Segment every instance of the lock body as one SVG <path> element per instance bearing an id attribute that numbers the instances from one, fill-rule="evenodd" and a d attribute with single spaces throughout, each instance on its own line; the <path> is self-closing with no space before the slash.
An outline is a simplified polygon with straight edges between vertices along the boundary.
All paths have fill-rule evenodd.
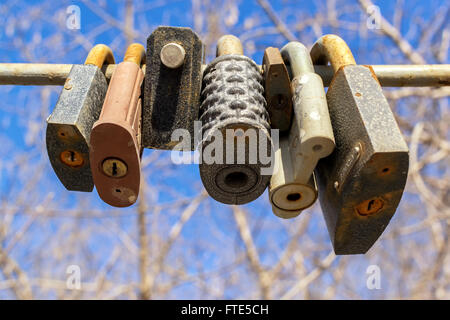
<path id="1" fill-rule="evenodd" d="M 270 47 L 265 50 L 263 60 L 263 76 L 264 80 L 265 96 L 267 103 L 267 108 L 269 115 L 271 128 L 280 130 L 283 133 L 289 131 L 291 124 L 293 114 L 292 101 L 292 92 L 290 86 L 290 78 L 285 64 L 278 48 Z"/>
<path id="2" fill-rule="evenodd" d="M 335 75 L 327 93 L 327 98 L 337 147 L 330 156 L 321 160 L 317 168 L 317 177 L 319 189 L 319 196 L 323 212 L 336 254 L 354 254 L 365 253 L 375 242 L 383 232 L 395 212 L 404 190 L 409 166 L 408 148 L 399 129 L 388 103 L 372 70 L 367 66 L 347 65 L 339 69 Z"/>
<path id="3" fill-rule="evenodd" d="M 52 113 L 47 120 L 46 141 L 47 150 L 51 164 L 60 181 L 68 190 L 90 192 L 94 185 L 90 166 L 89 153 L 89 143 L 92 126 L 99 117 L 108 85 L 104 75 L 98 67 L 93 65 L 74 65 L 71 70 L 55 107 Z"/>
<path id="4" fill-rule="evenodd" d="M 281 218 L 288 219 L 296 217 L 305 209 L 313 205 L 317 198 L 317 187 L 314 172 L 307 182 L 299 182 L 296 178 L 295 167 L 291 155 L 292 153 L 289 147 L 289 142 L 287 137 L 280 138 L 279 148 L 275 152 L 275 162 L 274 173 L 270 181 L 269 190 L 269 198 L 272 205 L 272 210 L 274 214 Z"/>
<path id="5" fill-rule="evenodd" d="M 269 130 L 268 115 L 266 108 L 266 102 L 263 95 L 262 77 L 256 63 L 249 58 L 238 54 L 226 54 L 218 57 L 205 68 L 203 84 L 201 112 L 202 130 L 201 151 L 203 159 L 199 167 L 202 181 L 210 196 L 223 203 L 230 204 L 244 204 L 256 199 L 264 192 L 270 179 L 270 173 L 265 173 L 261 169 L 265 167 L 270 167 L 271 163 L 261 163 L 260 151 L 270 157 L 272 148 Z M 222 151 L 216 151 L 215 158 L 221 162 L 209 163 L 205 156 L 209 154 L 212 142 L 222 146 Z M 220 137 L 215 135 L 220 132 Z"/>
<path id="6" fill-rule="evenodd" d="M 149 37 L 147 41 L 146 72 L 146 79 L 144 87 L 144 100 L 142 133 L 143 137 L 143 147 L 169 150 L 174 148 L 180 141 L 172 139 L 172 132 L 177 129 L 184 129 L 189 132 L 191 140 L 189 149 L 184 151 L 194 150 L 196 146 L 194 146 L 194 121 L 198 120 L 202 79 L 202 65 L 204 61 L 204 47 L 199 37 L 190 28 L 168 27 L 158 27 Z"/>
<path id="7" fill-rule="evenodd" d="M 118 207 L 124 207 L 132 205 L 137 199 L 139 193 L 140 181 L 141 130 L 141 87 L 144 75 L 140 67 L 134 62 L 125 61 L 118 65 L 111 79 L 99 120 L 94 124 L 90 139 L 91 148 L 90 157 L 93 177 L 99 195 L 106 203 Z"/>
<path id="8" fill-rule="evenodd" d="M 317 188 L 314 171 L 319 159 L 327 156 L 333 151 L 335 144 L 324 88 L 321 78 L 315 73 L 309 52 L 304 45 L 298 42 L 290 42 L 281 49 L 281 56 L 290 67 L 293 80 L 289 87 L 293 95 L 293 110 L 292 123 L 289 131 L 280 139 L 280 149 L 276 152 L 275 163 L 275 171 L 271 179 L 269 190 L 269 198 L 272 204 L 273 212 L 278 216 L 285 218 L 291 218 L 296 216 L 304 209 L 312 205 L 317 200 Z"/>
<path id="9" fill-rule="evenodd" d="M 322 81 L 319 75 L 311 72 L 306 72 L 294 78 L 292 83 L 294 114 L 292 125 L 288 136 L 293 166 L 294 179 L 299 182 L 306 183 L 310 179 L 317 164 L 320 159 L 327 156 L 333 151 L 335 144 L 327 102 Z"/>

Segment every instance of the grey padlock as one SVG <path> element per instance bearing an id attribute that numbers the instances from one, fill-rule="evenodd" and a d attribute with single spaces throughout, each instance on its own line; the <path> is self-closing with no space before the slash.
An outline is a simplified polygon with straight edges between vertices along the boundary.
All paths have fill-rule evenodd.
<path id="1" fill-rule="evenodd" d="M 327 93 L 327 99 L 335 137 L 336 147 L 333 153 L 319 162 L 316 175 L 319 189 L 319 198 L 328 229 L 336 254 L 359 254 L 367 252 L 383 232 L 395 212 L 403 193 L 407 177 L 409 162 L 408 149 L 379 83 L 372 69 L 367 66 L 357 65 L 349 48 L 342 39 L 334 35 L 327 35 L 320 38 L 314 45 L 311 51 L 313 62 L 317 64 L 331 63 L 335 73 Z"/>
<path id="2" fill-rule="evenodd" d="M 89 143 L 92 126 L 99 116 L 101 111 L 108 85 L 104 74 L 101 69 L 104 63 L 114 64 L 114 59 L 111 49 L 105 45 L 98 44 L 90 52 L 84 65 L 73 65 L 54 109 L 52 113 L 47 120 L 46 143 L 48 155 L 53 169 L 61 182 L 68 190 L 77 191 L 91 192 L 94 186 L 89 159 Z"/>
<path id="3" fill-rule="evenodd" d="M 281 218 L 288 219 L 296 217 L 305 209 L 313 205 L 316 200 L 318 195 L 316 181 L 314 173 L 311 176 L 309 180 L 305 182 L 301 182 L 295 179 L 295 167 L 292 160 L 292 152 L 289 147 L 289 142 L 288 137 L 280 137 L 279 147 L 275 152 L 275 159 L 274 172 L 271 178 L 269 186 L 269 198 L 272 206 L 272 210 L 275 215 Z"/>
<path id="4" fill-rule="evenodd" d="M 199 166 L 202 181 L 210 196 L 218 201 L 228 204 L 244 204 L 256 199 L 264 192 L 270 179 L 271 155 L 272 148 L 266 103 L 263 95 L 262 76 L 258 67 L 254 61 L 244 56 L 242 46 L 238 38 L 228 35 L 219 39 L 217 49 L 217 58 L 208 65 L 204 72 L 201 111 L 202 131 L 203 135 L 200 144 L 200 152 L 202 156 L 202 161 Z M 269 160 L 266 164 L 260 155 L 265 153 Z M 219 147 L 213 152 L 207 152 L 215 145 Z M 207 156 L 214 153 L 214 159 L 207 160 Z"/>
<path id="5" fill-rule="evenodd" d="M 313 172 L 319 160 L 329 155 L 333 151 L 335 144 L 325 93 L 322 80 L 314 71 L 313 65 L 308 51 L 304 45 L 298 42 L 291 42 L 282 48 L 281 54 L 286 64 L 290 66 L 292 82 L 291 87 L 293 94 L 293 118 L 291 127 L 284 142 L 282 137 L 279 154 L 275 159 L 275 172 L 271 179 L 269 190 L 269 196 L 276 215 L 286 218 L 295 217 L 304 209 L 312 205 L 316 199 L 317 189 Z M 276 171 L 277 167 L 284 169 Z"/>

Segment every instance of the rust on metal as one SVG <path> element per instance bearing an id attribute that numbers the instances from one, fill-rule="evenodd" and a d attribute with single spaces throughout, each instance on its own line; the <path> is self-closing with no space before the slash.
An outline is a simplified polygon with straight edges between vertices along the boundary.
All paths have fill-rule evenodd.
<path id="1" fill-rule="evenodd" d="M 145 59 L 146 57 L 145 53 L 145 49 L 143 45 L 139 43 L 132 43 L 127 49 L 123 61 L 133 62 L 139 66 L 143 63 L 145 63 Z"/>
<path id="2" fill-rule="evenodd" d="M 342 67 L 348 65 L 355 65 L 356 62 L 351 51 L 343 39 L 335 35 L 328 34 L 330 35 L 325 35 L 318 39 L 311 50 L 311 57 L 314 63 L 326 65 L 329 61 L 335 73 Z"/>
<path id="3" fill-rule="evenodd" d="M 108 46 L 102 44 L 98 44 L 89 52 L 88 56 L 85 61 L 85 65 L 94 65 L 101 69 L 104 64 L 114 64 L 115 60 L 113 54 L 111 50 Z"/>
<path id="4" fill-rule="evenodd" d="M 265 95 L 267 103 L 267 108 L 269 113 L 271 126 L 273 128 L 282 131 L 288 131 L 292 120 L 292 115 L 293 111 L 292 106 L 292 94 L 289 75 L 285 64 L 278 48 L 270 47 L 264 51 L 263 66 L 263 75 L 264 79 Z"/>
<path id="5" fill-rule="evenodd" d="M 360 215 L 365 216 L 375 214 L 381 211 L 383 207 L 384 203 L 383 199 L 381 197 L 378 197 L 371 199 L 363 201 L 363 202 L 356 206 L 356 210 Z"/>
<path id="6" fill-rule="evenodd" d="M 66 165 L 72 168 L 76 168 L 81 167 L 84 163 L 84 159 L 82 155 L 78 152 L 74 150 L 66 150 L 60 153 L 60 160 Z"/>

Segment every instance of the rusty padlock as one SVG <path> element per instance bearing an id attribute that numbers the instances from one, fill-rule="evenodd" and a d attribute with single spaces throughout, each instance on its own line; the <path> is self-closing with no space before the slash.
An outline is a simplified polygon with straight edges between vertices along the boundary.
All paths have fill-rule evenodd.
<path id="1" fill-rule="evenodd" d="M 144 74 L 141 68 L 141 64 L 145 59 L 145 48 L 140 44 L 133 44 L 128 47 L 125 56 L 124 61 L 117 66 L 111 79 L 99 120 L 94 124 L 90 138 L 90 158 L 93 177 L 97 191 L 101 199 L 112 206 L 123 207 L 132 205 L 137 199 L 139 193 L 141 169 L 140 164 L 141 150 L 141 86 L 144 79 Z"/>
<path id="2" fill-rule="evenodd" d="M 280 150 L 275 159 L 276 167 L 269 188 L 269 195 L 275 214 L 284 218 L 291 218 L 296 216 L 304 209 L 312 205 L 317 197 L 317 188 L 313 172 L 319 160 L 329 155 L 333 151 L 335 144 L 324 88 L 321 77 L 315 73 L 309 52 L 305 46 L 299 42 L 290 42 L 281 49 L 281 56 L 290 67 L 292 78 L 291 89 L 293 93 L 293 118 L 291 127 L 284 141 L 280 141 Z"/>
<path id="3" fill-rule="evenodd" d="M 332 243 L 336 254 L 361 254 L 367 252 L 383 232 L 395 212 L 403 193 L 407 177 L 409 163 L 408 148 L 378 81 L 370 66 L 357 65 L 349 48 L 342 39 L 334 35 L 327 35 L 320 38 L 314 45 L 311 51 L 313 62 L 320 65 L 330 62 L 335 73 L 327 93 L 327 98 L 336 144 L 334 152 L 328 157 L 321 160 L 317 167 L 317 177 L 319 189 L 319 198 Z"/>
<path id="4" fill-rule="evenodd" d="M 291 124 L 293 111 L 292 104 L 292 93 L 290 85 L 290 78 L 285 64 L 278 48 L 269 47 L 264 51 L 263 64 L 262 63 L 264 83 L 265 95 L 267 103 L 267 108 L 270 119 L 270 124 L 272 129 L 278 129 L 282 133 L 289 131 Z"/>
<path id="5" fill-rule="evenodd" d="M 242 44 L 238 38 L 227 34 L 218 40 L 217 51 L 217 57 L 206 68 L 204 72 L 202 98 L 202 102 L 200 110 L 203 136 L 200 145 L 200 152 L 202 156 L 202 161 L 199 166 L 201 179 L 210 196 L 223 203 L 230 204 L 245 204 L 258 198 L 265 190 L 270 179 L 271 172 L 270 168 L 272 147 L 268 114 L 266 108 L 266 102 L 263 95 L 262 76 L 258 67 L 254 61 L 243 55 Z M 209 161 L 207 155 L 214 154 Z M 262 158 L 263 153 L 268 160 Z"/>
<path id="6" fill-rule="evenodd" d="M 54 171 L 63 185 L 69 190 L 91 192 L 94 186 L 89 159 L 89 143 L 92 126 L 99 116 L 108 86 L 105 76 L 101 69 L 104 63 L 114 64 L 114 59 L 111 49 L 105 45 L 99 44 L 90 51 L 84 65 L 73 65 L 54 109 L 52 113 L 47 120 L 46 145 L 49 158 Z"/>

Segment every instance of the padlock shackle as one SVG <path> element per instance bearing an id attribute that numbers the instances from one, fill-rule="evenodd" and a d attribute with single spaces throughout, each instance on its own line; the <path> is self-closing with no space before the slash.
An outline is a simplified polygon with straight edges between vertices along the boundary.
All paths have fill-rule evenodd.
<path id="1" fill-rule="evenodd" d="M 285 63 L 289 64 L 291 68 L 292 78 L 299 76 L 306 73 L 315 73 L 314 68 L 308 49 L 301 43 L 296 41 L 292 41 L 285 45 L 280 51 L 282 56 Z"/>
<path id="2" fill-rule="evenodd" d="M 356 62 L 350 49 L 344 40 L 338 36 L 333 34 L 329 34 L 321 37 L 316 41 L 312 48 L 310 53 L 312 60 L 315 64 L 321 64 L 326 65 L 329 61 L 335 73 L 342 67 L 348 65 L 356 65 Z"/>
<path id="3" fill-rule="evenodd" d="M 98 44 L 91 49 L 86 59 L 84 64 L 87 65 L 94 65 L 101 69 L 104 64 L 115 64 L 115 61 L 113 53 L 111 49 L 107 46 L 103 44 Z"/>
<path id="4" fill-rule="evenodd" d="M 216 56 L 217 57 L 224 55 L 228 55 L 232 54 L 237 55 L 242 55 L 244 54 L 242 44 L 240 40 L 240 39 L 233 35 L 225 35 L 218 39 L 217 45 Z"/>
<path id="5" fill-rule="evenodd" d="M 124 58 L 123 62 L 133 62 L 140 66 L 145 63 L 146 52 L 145 48 L 142 44 L 138 43 L 132 43 L 127 49 Z"/>

